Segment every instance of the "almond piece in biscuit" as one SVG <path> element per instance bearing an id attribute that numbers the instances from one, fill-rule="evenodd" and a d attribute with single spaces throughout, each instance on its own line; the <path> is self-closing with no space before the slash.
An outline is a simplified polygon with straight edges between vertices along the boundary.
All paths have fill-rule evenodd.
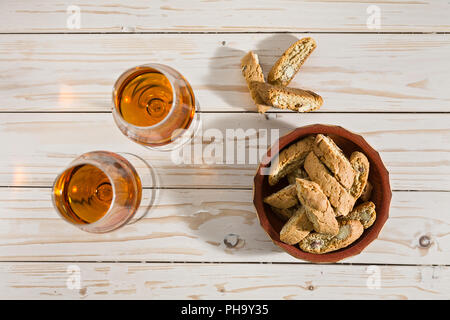
<path id="1" fill-rule="evenodd" d="M 369 201 L 361 204 L 355 207 L 346 217 L 342 218 L 342 220 L 340 221 L 356 220 L 360 221 L 365 229 L 369 228 L 375 222 L 376 218 L 375 204 L 374 203 Z"/>
<path id="2" fill-rule="evenodd" d="M 326 196 L 328 197 L 331 204 L 335 209 L 337 216 L 345 216 L 351 211 L 356 201 L 350 194 L 329 172 L 325 166 L 313 152 L 310 152 L 306 158 L 304 163 L 304 167 L 310 179 L 318 184 Z"/>
<path id="3" fill-rule="evenodd" d="M 325 234 L 336 235 L 339 231 L 339 226 L 335 217 L 335 213 L 330 203 L 325 195 L 322 191 L 317 183 L 303 179 L 296 179 L 297 195 L 301 203 L 305 208 L 307 217 L 311 222 L 316 232 Z"/>
<path id="4" fill-rule="evenodd" d="M 280 240 L 288 244 L 292 245 L 296 244 L 304 238 L 313 230 L 313 226 L 306 216 L 304 207 L 300 207 L 288 221 L 284 225 L 280 232 Z"/>
<path id="5" fill-rule="evenodd" d="M 310 112 L 318 109 L 323 105 L 323 100 L 321 96 L 311 91 L 293 88 L 278 86 L 260 82 L 254 82 L 251 87 L 255 87 L 258 94 L 265 104 L 281 109 L 287 109 L 299 112 Z"/>
<path id="6" fill-rule="evenodd" d="M 292 172 L 287 175 L 287 177 L 289 184 L 295 184 L 297 178 L 308 180 L 310 180 L 306 172 L 302 167 L 298 167 Z"/>
<path id="7" fill-rule="evenodd" d="M 293 183 L 293 185 L 289 185 L 275 193 L 272 194 L 264 198 L 264 202 L 268 204 L 273 207 L 279 208 L 280 209 L 284 209 L 289 208 L 295 206 L 298 202 L 298 200 L 296 194 L 296 187 Z"/>
<path id="8" fill-rule="evenodd" d="M 258 56 L 250 50 L 241 60 L 241 67 L 242 73 L 245 79 L 252 98 L 256 105 L 259 113 L 265 113 L 271 106 L 266 106 L 262 99 L 259 96 L 257 92 L 256 87 L 253 83 L 264 82 L 264 77 L 259 61 Z"/>
<path id="9" fill-rule="evenodd" d="M 342 221 L 340 225 L 339 231 L 337 235 L 333 236 L 317 233 L 310 233 L 303 239 L 299 242 L 299 246 L 301 250 L 311 253 L 320 254 L 330 252 L 344 248 L 351 244 L 359 238 L 362 234 L 364 230 L 363 225 L 359 221 L 355 220 L 350 220 L 348 221 Z"/>
<path id="10" fill-rule="evenodd" d="M 278 181 L 291 172 L 303 164 L 305 158 L 312 149 L 312 145 L 316 136 L 309 136 L 299 141 L 280 151 L 279 155 L 272 162 L 268 179 L 269 185 L 275 185 Z"/>
<path id="11" fill-rule="evenodd" d="M 328 168 L 334 175 L 337 181 L 338 180 L 346 189 L 350 189 L 352 187 L 355 177 L 356 173 L 352 166 L 352 165 L 340 149 L 331 138 L 322 134 L 318 134 L 314 143 L 313 148 L 315 154 Z"/>
<path id="12" fill-rule="evenodd" d="M 292 44 L 283 54 L 274 65 L 270 71 L 268 75 L 268 82 L 272 84 L 287 86 L 299 70 L 305 61 L 317 46 L 315 40 L 309 37 L 307 37 L 299 40 Z"/>
<path id="13" fill-rule="evenodd" d="M 372 193 L 373 186 L 372 185 L 369 180 L 367 182 L 362 194 L 361 193 L 360 199 L 363 201 L 369 201 L 371 197 Z"/>
<path id="14" fill-rule="evenodd" d="M 272 210 L 281 220 L 286 221 L 290 219 L 299 208 L 299 206 L 293 206 L 293 207 L 282 209 L 274 207 L 271 207 Z"/>
<path id="15" fill-rule="evenodd" d="M 363 153 L 357 151 L 352 153 L 350 158 L 350 162 L 356 174 L 353 184 L 350 190 L 352 196 L 357 199 L 361 196 L 366 186 L 369 174 L 369 168 L 370 164 L 367 158 Z"/>

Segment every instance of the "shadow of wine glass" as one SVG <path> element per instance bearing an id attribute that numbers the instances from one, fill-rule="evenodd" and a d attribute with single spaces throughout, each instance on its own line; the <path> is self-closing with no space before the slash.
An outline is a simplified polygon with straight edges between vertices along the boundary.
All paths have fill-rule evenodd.
<path id="1" fill-rule="evenodd" d="M 149 163 L 142 158 L 134 154 L 126 152 L 118 153 L 126 158 L 133 166 L 137 172 L 141 180 L 142 190 L 142 196 L 140 205 L 138 209 L 133 217 L 127 224 L 133 224 L 142 219 L 150 213 L 156 207 L 158 202 L 160 189 L 159 188 L 161 180 L 156 171 Z"/>

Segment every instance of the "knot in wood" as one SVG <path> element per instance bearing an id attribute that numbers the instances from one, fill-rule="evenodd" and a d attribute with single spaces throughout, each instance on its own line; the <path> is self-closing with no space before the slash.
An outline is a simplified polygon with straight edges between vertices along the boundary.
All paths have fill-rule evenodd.
<path id="1" fill-rule="evenodd" d="M 228 248 L 232 248 L 236 247 L 240 240 L 239 235 L 235 234 L 227 234 L 224 239 L 224 243 Z"/>
<path id="2" fill-rule="evenodd" d="M 426 248 L 430 247 L 431 243 L 431 240 L 429 236 L 424 235 L 419 238 L 419 245 L 424 248 Z"/>

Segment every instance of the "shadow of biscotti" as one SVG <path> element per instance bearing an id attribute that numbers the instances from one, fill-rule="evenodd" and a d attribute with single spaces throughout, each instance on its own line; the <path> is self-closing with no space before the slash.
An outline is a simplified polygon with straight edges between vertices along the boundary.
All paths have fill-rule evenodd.
<path id="1" fill-rule="evenodd" d="M 261 67 L 265 76 L 267 82 L 267 76 L 273 65 L 290 46 L 299 39 L 295 36 L 291 34 L 276 34 L 268 37 L 259 42 L 254 50 L 254 52 L 258 55 Z"/>
<path id="2" fill-rule="evenodd" d="M 245 51 L 228 47 L 226 44 L 219 47 L 215 50 L 214 56 L 210 59 L 208 71 L 209 71 L 205 78 L 206 88 L 208 90 L 214 95 L 220 98 L 224 103 L 221 111 L 255 111 L 255 106 L 249 94 L 245 80 L 242 75 L 240 64 L 241 59 L 246 53 Z"/>

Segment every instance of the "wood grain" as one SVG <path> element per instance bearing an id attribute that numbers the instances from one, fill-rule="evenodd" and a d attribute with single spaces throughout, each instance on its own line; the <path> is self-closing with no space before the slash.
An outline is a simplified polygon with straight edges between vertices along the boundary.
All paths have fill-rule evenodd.
<path id="1" fill-rule="evenodd" d="M 1 3 L 0 18 L 2 23 L 1 32 L 144 32 L 261 32 L 289 31 L 310 32 L 324 31 L 337 32 L 396 32 L 400 31 L 417 32 L 444 32 L 450 30 L 448 19 L 449 13 L 449 4 L 446 0 L 418 1 L 403 0 L 393 1 L 332 1 L 328 0 L 316 1 L 291 1 L 287 0 L 265 1 L 250 0 L 246 1 L 170 1 L 158 0 L 152 1 L 136 0 L 126 3 L 116 0 L 104 0 L 93 3 L 88 1 L 75 2 L 67 0 L 53 0 L 40 3 L 21 0 L 8 0 Z M 69 5 L 78 5 L 81 11 L 80 29 L 69 29 L 66 23 L 72 12 L 67 12 Z M 369 29 L 366 24 L 370 15 L 367 11 L 370 5 L 375 5 L 380 9 L 381 29 Z"/>
<path id="2" fill-rule="evenodd" d="M 6 0 L 0 3 L 0 91 L 2 95 L 0 116 L 0 298 L 9 299 L 318 299 L 450 299 L 450 235 L 449 231 L 450 187 L 450 92 L 450 65 L 446 62 L 450 53 L 450 4 L 447 0 L 425 1 L 339 1 L 329 0 L 307 1 L 229 1 L 101 0 L 95 2 Z M 216 129 L 225 135 L 226 129 L 280 129 L 281 136 L 297 127 L 314 123 L 337 124 L 362 135 L 379 152 L 390 173 L 391 185 L 394 190 L 390 216 L 379 237 L 361 254 L 334 265 L 314 265 L 293 258 L 274 245 L 259 225 L 252 202 L 252 182 L 257 163 L 217 163 L 209 156 L 195 155 L 196 163 L 176 165 L 169 154 L 150 151 L 126 139 L 115 126 L 110 114 L 112 86 L 119 75 L 128 68 L 149 62 L 164 63 L 176 68 L 190 81 L 201 104 L 203 129 Z M 153 201 L 151 209 L 143 219 L 114 232 L 101 235 L 83 233 L 58 217 L 51 203 L 51 186 L 56 175 L 76 156 L 93 149 L 133 153 L 145 159 L 157 174 L 156 180 L 147 173 L 144 178 L 143 210 Z M 325 104 L 318 113 L 296 114 L 274 111 L 267 118 L 257 114 L 239 69 L 240 58 L 250 49 L 258 53 L 265 74 L 285 49 L 296 39 L 307 35 L 315 38 L 319 46 L 290 85 L 315 91 L 324 97 Z M 68 29 L 68 5 L 77 5 L 81 10 L 80 29 Z M 67 288 L 68 266 L 80 267 L 81 287 L 73 290 Z M 380 7 L 381 29 L 370 29 L 367 25 L 369 5 Z M 369 289 L 374 270 L 381 273 L 379 289 Z M 259 136 L 251 134 L 243 150 L 255 150 L 251 145 Z M 205 138 L 202 148 L 212 143 Z M 230 245 L 229 238 L 236 240 L 235 246 Z M 262 155 L 267 147 L 259 145 Z"/>
<path id="3" fill-rule="evenodd" d="M 0 261 L 166 261 L 217 262 L 307 262 L 295 259 L 275 246 L 260 226 L 252 202 L 252 190 L 200 190 L 184 189 L 144 190 L 143 206 L 149 205 L 152 194 L 157 198 L 152 208 L 143 219 L 108 234 L 90 234 L 79 230 L 61 219 L 52 207 L 50 188 L 0 188 Z M 341 261 L 345 263 L 398 264 L 450 264 L 450 246 L 449 221 L 450 199 L 447 192 L 394 192 L 389 218 L 378 239 L 371 243 L 360 255 Z M 430 239 L 430 247 L 420 245 L 421 236 Z M 235 246 L 227 245 L 225 239 L 229 241 L 233 234 L 237 239 Z"/>
<path id="4" fill-rule="evenodd" d="M 186 264 L 88 263 L 0 263 L 0 298 L 7 299 L 168 299 L 302 299 L 450 299 L 450 268 L 442 266 L 346 266 L 324 265 L 304 265 L 300 266 L 269 264 Z M 75 287 L 78 283 L 72 281 L 76 275 L 80 276 L 80 287 Z M 77 274 L 70 271 L 76 270 Z"/>
<path id="5" fill-rule="evenodd" d="M 3 113 L 0 118 L 0 135 L 2 139 L 2 148 L 0 152 L 0 186 L 51 186 L 55 178 L 76 156 L 89 151 L 100 150 L 107 150 L 115 152 L 128 152 L 142 157 L 153 167 L 159 177 L 158 187 L 227 188 L 251 188 L 257 165 L 257 156 L 251 163 L 248 154 L 241 165 L 236 160 L 227 163 L 225 152 L 221 152 L 223 163 L 216 161 L 206 146 L 211 143 L 211 139 L 205 138 L 199 152 L 190 148 L 191 160 L 176 164 L 173 160 L 183 159 L 173 155 L 182 153 L 170 153 L 151 151 L 127 139 L 115 125 L 111 114 L 61 114 L 17 114 Z M 247 131 L 249 137 L 247 144 L 243 137 L 238 140 L 243 149 L 237 150 L 237 146 L 228 149 L 241 154 L 248 148 L 256 157 L 258 150 L 262 156 L 268 148 L 262 142 L 267 136 L 263 132 L 258 136 L 259 129 L 267 130 L 270 142 L 270 129 L 279 129 L 280 136 L 300 126 L 316 123 L 340 125 L 349 130 L 362 135 L 373 148 L 379 152 L 390 174 L 392 190 L 450 190 L 450 159 L 449 128 L 450 114 L 435 115 L 431 114 L 325 114 L 314 113 L 304 114 L 287 113 L 277 114 L 270 121 L 260 114 L 222 114 L 202 114 L 203 132 L 208 133 L 207 129 L 217 129 L 224 138 L 224 146 L 218 142 L 212 145 L 226 151 L 227 142 L 234 146 L 234 139 L 226 136 L 226 130 L 240 129 L 245 130 L 254 128 L 255 132 Z"/>
<path id="6" fill-rule="evenodd" d="M 249 50 L 257 51 L 266 74 L 285 49 L 304 34 L 207 34 L 176 35 L 168 34 L 145 34 L 117 35 L 76 34 L 70 35 L 0 35 L 0 89 L 3 98 L 0 111 L 24 112 L 49 111 L 54 112 L 109 111 L 111 107 L 111 93 L 115 80 L 127 69 L 144 63 L 155 62 L 167 64 L 179 70 L 192 84 L 203 111 L 256 112 L 240 70 L 240 59 Z M 290 86 L 314 90 L 323 96 L 325 102 L 319 112 L 449 112 L 450 91 L 446 88 L 450 80 L 450 65 L 443 63 L 450 54 L 450 36 L 439 34 L 410 35 L 406 34 L 318 34 L 313 36 L 319 45 Z"/>

